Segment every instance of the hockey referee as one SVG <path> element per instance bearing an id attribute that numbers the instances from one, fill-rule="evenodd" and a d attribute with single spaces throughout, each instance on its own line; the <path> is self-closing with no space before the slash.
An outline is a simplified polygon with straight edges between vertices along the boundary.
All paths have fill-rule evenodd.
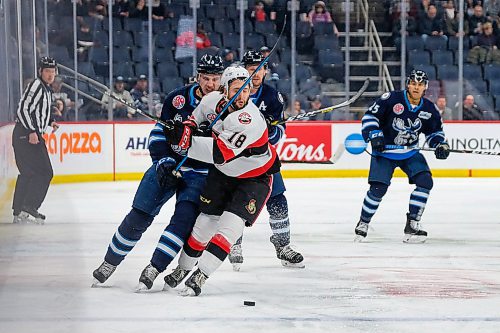
<path id="1" fill-rule="evenodd" d="M 59 126 L 52 118 L 52 93 L 50 86 L 54 81 L 56 74 L 56 61 L 50 57 L 42 57 L 39 61 L 37 78 L 29 84 L 25 90 L 19 103 L 16 115 L 16 122 L 13 132 L 12 142 L 17 166 L 19 170 L 12 205 L 14 217 L 13 223 L 24 223 L 31 222 L 43 224 L 45 219 L 44 215 L 39 213 L 38 210 L 45 198 L 51 180 L 53 176 L 53 171 L 46 146 L 42 136 L 46 131 L 49 124 L 55 132 Z"/>

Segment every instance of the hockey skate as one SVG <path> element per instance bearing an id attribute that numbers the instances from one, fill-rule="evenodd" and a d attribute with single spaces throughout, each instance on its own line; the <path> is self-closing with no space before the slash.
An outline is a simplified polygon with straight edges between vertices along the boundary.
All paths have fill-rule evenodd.
<path id="1" fill-rule="evenodd" d="M 18 216 L 17 222 L 16 221 L 16 216 L 14 219 L 14 223 L 28 223 L 43 225 L 45 222 L 46 217 L 45 215 L 40 213 L 35 209 L 24 207 Z"/>
<path id="2" fill-rule="evenodd" d="M 172 272 L 164 277 L 165 284 L 163 290 L 165 291 L 178 286 L 182 281 L 189 273 L 191 271 L 182 269 L 178 266 L 172 271 Z"/>
<path id="3" fill-rule="evenodd" d="M 286 267 L 297 268 L 305 268 L 305 264 L 303 262 L 304 259 L 302 255 L 298 252 L 292 249 L 289 244 L 283 247 L 276 247 L 276 250 L 277 258 L 281 260 L 281 264 Z"/>
<path id="4" fill-rule="evenodd" d="M 14 214 L 13 221 L 14 224 L 25 224 L 29 223 L 28 217 L 30 216 L 28 214 L 24 212 L 20 212 L 19 214 Z"/>
<path id="5" fill-rule="evenodd" d="M 159 275 L 159 271 L 154 267 L 150 264 L 148 264 L 143 270 L 139 279 L 139 283 L 135 290 L 135 292 L 140 292 L 144 291 L 149 290 L 152 288 L 154 281 L 157 277 Z"/>
<path id="6" fill-rule="evenodd" d="M 404 231 L 404 235 L 405 233 L 403 240 L 404 243 L 424 243 L 426 240 L 427 236 L 427 232 L 421 229 L 422 227 L 420 221 L 414 220 L 410 218 L 409 214 L 407 214 L 407 220 L 406 225 Z"/>
<path id="7" fill-rule="evenodd" d="M 201 292 L 201 288 L 208 278 L 208 276 L 203 273 L 200 269 L 197 269 L 189 278 L 185 283 L 186 287 L 182 290 L 181 290 L 179 294 L 183 296 L 198 296 Z"/>
<path id="8" fill-rule="evenodd" d="M 354 241 L 355 242 L 360 242 L 364 240 L 366 238 L 368 230 L 369 224 L 360 220 L 357 225 L 355 229 L 355 233 L 356 235 Z"/>
<path id="9" fill-rule="evenodd" d="M 112 274 L 115 270 L 117 266 L 115 266 L 105 261 L 93 272 L 93 274 L 94 280 L 92 284 L 92 287 L 97 287 L 104 283 Z"/>
<path id="10" fill-rule="evenodd" d="M 228 254 L 229 261 L 232 265 L 233 269 L 233 271 L 240 271 L 241 266 L 243 262 L 242 249 L 242 248 L 241 244 L 236 244 L 231 247 L 231 249 L 229 255 Z"/>

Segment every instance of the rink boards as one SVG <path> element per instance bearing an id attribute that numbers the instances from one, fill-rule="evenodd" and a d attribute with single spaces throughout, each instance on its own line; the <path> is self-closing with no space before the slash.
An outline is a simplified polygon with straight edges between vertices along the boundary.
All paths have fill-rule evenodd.
<path id="1" fill-rule="evenodd" d="M 151 122 L 129 123 L 99 123 L 64 123 L 57 133 L 49 133 L 45 135 L 46 143 L 54 169 L 54 182 L 108 181 L 113 180 L 139 180 L 143 173 L 151 164 L 148 149 L 148 136 L 153 126 Z M 350 134 L 360 132 L 360 124 L 356 122 L 294 122 L 287 125 L 286 136 L 276 147 L 281 160 L 295 163 L 283 163 L 283 174 L 287 177 L 319 178 L 324 177 L 365 177 L 368 172 L 370 156 L 366 153 L 355 155 L 343 150 L 345 138 Z M 500 157 L 468 154 L 453 154 L 445 161 L 436 160 L 431 152 L 424 152 L 435 177 L 500 177 Z M 474 149 L 492 151 L 500 151 L 500 122 L 451 122 L 445 124 L 445 133 L 453 149 Z M 17 173 L 11 146 L 12 125 L 0 127 L 0 173 L 2 180 L 2 187 L 8 186 L 8 180 L 12 180 Z M 333 158 L 336 154 L 342 154 L 334 164 L 323 164 Z M 397 169 L 395 176 L 403 176 Z"/>

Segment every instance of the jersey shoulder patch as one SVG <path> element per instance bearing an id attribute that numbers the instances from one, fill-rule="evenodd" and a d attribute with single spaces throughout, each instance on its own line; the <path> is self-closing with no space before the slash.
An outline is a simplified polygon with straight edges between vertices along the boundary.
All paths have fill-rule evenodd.
<path id="1" fill-rule="evenodd" d="M 391 95 L 391 93 L 389 92 L 384 93 L 383 96 L 382 94 L 380 98 L 383 100 L 387 100 Z"/>

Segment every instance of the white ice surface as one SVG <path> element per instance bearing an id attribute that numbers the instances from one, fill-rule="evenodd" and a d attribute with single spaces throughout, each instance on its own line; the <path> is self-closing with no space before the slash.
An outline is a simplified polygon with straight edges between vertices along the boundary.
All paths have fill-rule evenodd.
<path id="1" fill-rule="evenodd" d="M 263 213 L 254 227 L 245 229 L 244 250 L 245 261 L 240 272 L 234 272 L 227 262 L 209 278 L 199 298 L 183 298 L 174 291 L 161 292 L 163 275 L 158 278 L 151 293 L 133 294 L 140 272 L 148 262 L 160 235 L 172 212 L 174 202 L 169 202 L 135 248 L 108 281 L 107 288 L 90 288 L 93 270 L 101 263 L 112 235 L 129 209 L 138 182 L 129 182 L 53 185 L 41 210 L 48 216 L 46 226 L 14 225 L 4 216 L 0 225 L 0 332 L 221 332 L 454 332 L 500 332 L 500 179 L 436 179 L 422 222 L 429 233 L 428 242 L 422 245 L 402 244 L 402 237 L 409 195 L 412 189 L 405 179 L 395 179 L 374 219 L 366 243 L 353 243 L 353 231 L 367 187 L 366 179 L 286 179 L 292 231 L 292 242 L 306 257 L 306 269 L 300 270 L 282 268 L 268 239 L 271 233 L 267 220 L 267 213 Z M 255 300 L 256 307 L 243 306 L 244 300 Z"/>

